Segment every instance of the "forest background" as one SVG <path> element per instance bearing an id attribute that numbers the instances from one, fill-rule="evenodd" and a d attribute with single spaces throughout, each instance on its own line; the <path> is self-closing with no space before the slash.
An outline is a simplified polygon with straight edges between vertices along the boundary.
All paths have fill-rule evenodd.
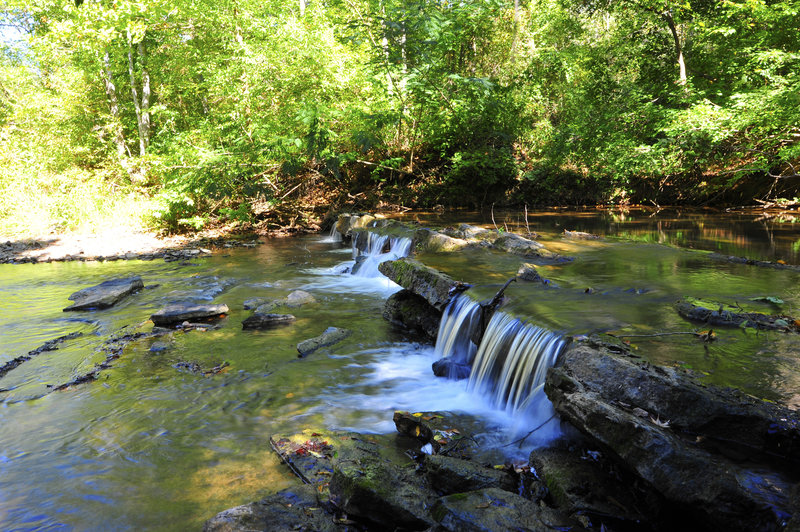
<path id="1" fill-rule="evenodd" d="M 0 46 L 0 234 L 27 234 L 78 229 L 124 219 L 176 232 L 221 223 L 245 226 L 303 224 L 319 215 L 319 207 L 443 206 L 468 207 L 628 203 L 714 205 L 797 201 L 800 178 L 800 0 L 460 0 L 329 0 L 325 1 L 225 0 L 4 0 L 0 20 L 5 38 Z"/>

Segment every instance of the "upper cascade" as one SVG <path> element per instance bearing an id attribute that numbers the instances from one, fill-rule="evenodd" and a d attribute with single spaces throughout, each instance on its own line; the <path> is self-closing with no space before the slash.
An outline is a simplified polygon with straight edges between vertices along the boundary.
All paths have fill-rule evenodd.
<path id="1" fill-rule="evenodd" d="M 383 262 L 398 259 L 409 255 L 412 247 L 412 239 L 407 237 L 399 237 L 384 235 L 369 231 L 354 232 L 352 240 L 353 257 L 356 262 L 351 271 L 352 275 L 363 277 L 383 277 L 378 269 L 378 265 Z"/>
<path id="2" fill-rule="evenodd" d="M 454 357 L 457 363 L 471 364 L 468 388 L 489 395 L 496 406 L 514 413 L 526 411 L 538 397 L 543 396 L 543 385 L 548 368 L 554 365 L 559 355 L 568 342 L 564 337 L 530 323 L 526 323 L 503 312 L 495 312 L 489 322 L 477 347 L 473 341 L 480 323 L 482 309 L 479 304 L 465 295 L 455 297 L 448 306 L 442 319 L 436 345 L 436 353 L 443 357 Z"/>

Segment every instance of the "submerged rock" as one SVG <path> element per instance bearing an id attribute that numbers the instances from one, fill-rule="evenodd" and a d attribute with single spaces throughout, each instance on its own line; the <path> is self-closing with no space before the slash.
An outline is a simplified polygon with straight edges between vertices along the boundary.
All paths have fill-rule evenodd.
<path id="1" fill-rule="evenodd" d="M 472 367 L 468 364 L 458 362 L 449 357 L 445 357 L 435 361 L 432 365 L 432 369 L 435 376 L 440 377 L 444 377 L 455 380 L 460 380 L 469 378 Z"/>
<path id="2" fill-rule="evenodd" d="M 493 245 L 496 248 L 506 252 L 527 257 L 535 258 L 535 257 L 559 261 L 559 262 L 572 260 L 572 258 L 563 256 L 559 254 L 546 249 L 543 244 L 523 237 L 514 233 L 506 233 L 494 240 Z"/>
<path id="3" fill-rule="evenodd" d="M 765 330 L 776 330 L 790 332 L 800 332 L 800 321 L 792 317 L 781 315 L 771 315 L 755 312 L 738 312 L 721 306 L 716 310 L 693 304 L 689 302 L 684 301 L 677 303 L 677 311 L 684 318 L 691 321 L 701 322 L 712 326 L 723 327 L 747 327 Z"/>
<path id="4" fill-rule="evenodd" d="M 415 259 L 404 258 L 393 261 L 382 262 L 378 267 L 379 271 L 404 288 L 422 297 L 432 306 L 439 311 L 442 312 L 454 294 L 467 288 L 466 284 L 456 281 L 445 274 L 423 264 Z"/>
<path id="5" fill-rule="evenodd" d="M 203 532 L 249 532 L 253 531 L 274 532 L 284 532 L 290 530 L 310 530 L 323 532 L 344 531 L 349 528 L 334 523 L 331 516 L 321 507 L 315 487 L 306 485 L 300 485 L 269 496 L 259 501 L 225 510 L 206 522 L 203 528 Z"/>
<path id="6" fill-rule="evenodd" d="M 172 303 L 166 306 L 154 314 L 150 318 L 157 327 L 167 327 L 183 323 L 184 321 L 203 320 L 214 320 L 229 312 L 228 306 L 223 304 Z"/>
<path id="7" fill-rule="evenodd" d="M 63 309 L 63 311 L 72 311 L 98 309 L 103 309 L 108 308 L 114 305 L 126 296 L 136 292 L 144 287 L 141 277 L 136 276 L 132 277 L 109 280 L 95 286 L 83 289 L 70 295 L 68 299 L 75 302 L 73 304 Z"/>
<path id="8" fill-rule="evenodd" d="M 579 343 L 563 354 L 562 365 L 549 370 L 545 390 L 559 414 L 609 453 L 609 457 L 626 466 L 680 511 L 684 519 L 708 528 L 732 530 L 772 530 L 780 528 L 787 518 L 787 480 L 781 473 L 793 469 L 797 472 L 800 459 L 800 422 L 796 413 L 780 406 L 751 398 L 734 390 L 698 385 L 688 374 L 675 369 L 650 365 L 610 351 Z M 769 469 L 775 458 L 780 459 L 780 469 Z M 745 459 L 755 466 L 738 465 Z"/>
<path id="9" fill-rule="evenodd" d="M 352 334 L 352 330 L 334 327 L 329 327 L 319 336 L 305 340 L 297 344 L 297 349 L 299 353 L 299 357 L 304 357 L 323 347 L 331 346 L 343 340 Z"/>
<path id="10" fill-rule="evenodd" d="M 600 236 L 593 234 L 585 232 L 577 231 L 571 231 L 564 229 L 563 233 L 565 237 L 573 239 L 586 240 L 597 240 L 601 238 Z"/>
<path id="11" fill-rule="evenodd" d="M 266 304 L 269 300 L 266 298 L 260 297 L 255 298 L 246 299 L 243 303 L 243 308 L 246 310 L 253 310 L 257 308 L 262 305 Z"/>
<path id="12" fill-rule="evenodd" d="M 295 308 L 300 307 L 304 305 L 316 303 L 317 301 L 315 297 L 310 293 L 306 291 L 302 290 L 295 290 L 286 297 L 285 302 L 286 306 L 291 308 Z"/>
<path id="13" fill-rule="evenodd" d="M 289 324 L 295 321 L 295 315 L 287 314 L 263 313 L 257 312 L 242 321 L 242 329 L 266 329 Z"/>
<path id="14" fill-rule="evenodd" d="M 408 290 L 404 289 L 395 293 L 387 299 L 382 316 L 395 325 L 401 326 L 421 335 L 432 341 L 436 339 L 442 314 L 429 304 L 426 299 Z"/>

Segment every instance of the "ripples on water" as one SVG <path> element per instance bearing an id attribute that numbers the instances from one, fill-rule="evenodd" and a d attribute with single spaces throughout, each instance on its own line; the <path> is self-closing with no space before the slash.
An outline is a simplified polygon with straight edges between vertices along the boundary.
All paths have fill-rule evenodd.
<path id="1" fill-rule="evenodd" d="M 494 398 L 471 392 L 468 382 L 436 379 L 429 365 L 441 355 L 431 347 L 411 342 L 381 319 L 384 299 L 399 288 L 384 278 L 346 275 L 348 251 L 328 236 L 269 241 L 256 249 L 235 250 L 186 265 L 160 262 L 64 263 L 1 266 L 0 365 L 52 339 L 78 330 L 84 335 L 54 351 L 40 354 L 0 379 L 0 430 L 0 529 L 196 529 L 216 512 L 288 486 L 293 480 L 269 448 L 268 436 L 316 427 L 390 433 L 392 410 L 460 410 L 473 416 L 483 442 L 503 443 L 532 428 L 530 418 L 498 408 Z M 561 286 L 557 289 L 519 283 L 510 285 L 504 311 L 560 334 L 606 331 L 633 334 L 695 329 L 672 311 L 672 303 L 683 295 L 738 301 L 768 295 L 782 298 L 784 313 L 800 314 L 799 273 L 713 262 L 691 247 L 768 260 L 797 262 L 800 237 L 792 225 L 737 216 L 725 218 L 604 212 L 571 214 L 555 211 L 530 217 L 529 224 L 553 250 L 577 256 L 572 264 L 538 267 L 541 274 Z M 690 336 L 630 339 L 643 356 L 659 363 L 685 365 L 706 373 L 708 382 L 736 385 L 752 394 L 799 405 L 798 337 L 736 330 L 719 332 L 719 341 L 706 346 Z M 217 331 L 176 333 L 172 342 L 163 338 L 133 343 L 97 381 L 52 394 L 49 388 L 87 371 L 106 358 L 100 344 L 123 327 L 136 327 L 168 300 L 177 298 L 226 303 L 232 310 Z M 420 257 L 423 261 L 473 283 L 476 301 L 492 295 L 519 268 L 519 258 L 482 251 Z M 292 326 L 268 331 L 241 331 L 242 302 L 252 297 L 281 298 L 297 288 L 313 292 L 319 303 L 293 311 L 298 319 Z M 113 277 L 138 273 L 150 287 L 108 311 L 61 313 L 70 293 Z M 295 345 L 330 326 L 347 327 L 355 332 L 343 342 L 298 361 Z M 198 362 L 204 369 L 228 360 L 228 372 L 208 378 L 172 367 L 179 361 Z M 611 236 L 601 241 L 569 241 L 558 236 L 563 229 L 588 231 Z M 496 214 L 498 224 L 514 226 L 525 227 L 519 213 Z M 165 352 L 148 351 L 154 341 L 170 343 Z M 532 405 L 534 416 L 548 405 Z"/>

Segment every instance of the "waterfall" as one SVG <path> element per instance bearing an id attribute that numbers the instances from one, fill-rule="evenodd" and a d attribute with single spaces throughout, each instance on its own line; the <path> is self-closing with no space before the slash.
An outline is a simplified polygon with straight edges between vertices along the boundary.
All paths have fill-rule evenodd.
<path id="1" fill-rule="evenodd" d="M 451 357 L 457 363 L 471 364 L 477 351 L 477 345 L 471 340 L 475 330 L 479 325 L 481 314 L 480 306 L 467 296 L 458 295 L 451 300 L 446 308 L 440 324 L 435 345 L 435 354 L 440 358 Z"/>
<path id="2" fill-rule="evenodd" d="M 322 242 L 341 242 L 342 239 L 340 234 L 337 229 L 337 224 L 334 222 L 331 227 L 328 236 L 323 239 Z"/>
<path id="3" fill-rule="evenodd" d="M 440 325 L 435 352 L 442 357 L 454 357 L 458 363 L 472 363 L 468 384 L 469 389 L 489 396 L 496 407 L 515 413 L 527 411 L 532 403 L 543 396 L 543 387 L 547 369 L 553 365 L 567 342 L 563 337 L 540 327 L 520 320 L 500 311 L 494 313 L 477 348 L 471 340 L 479 323 L 481 309 L 478 304 L 465 295 L 459 295 L 452 300 L 446 309 Z"/>
<path id="4" fill-rule="evenodd" d="M 353 257 L 356 262 L 352 269 L 351 274 L 360 277 L 381 277 L 382 275 L 378 270 L 378 265 L 383 262 L 397 259 L 408 256 L 411 250 L 412 240 L 407 237 L 395 237 L 376 233 L 369 231 L 354 232 L 352 241 L 353 249 Z"/>

